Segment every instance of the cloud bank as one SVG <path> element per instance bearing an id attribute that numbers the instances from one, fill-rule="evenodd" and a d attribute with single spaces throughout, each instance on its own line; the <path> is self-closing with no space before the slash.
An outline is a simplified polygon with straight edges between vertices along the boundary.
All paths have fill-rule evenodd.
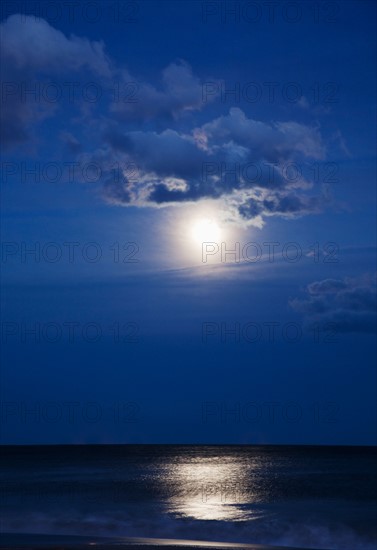
<path id="1" fill-rule="evenodd" d="M 305 315 L 310 325 L 318 324 L 323 327 L 327 325 L 332 324 L 337 332 L 344 333 L 362 332 L 369 333 L 375 333 L 377 326 L 377 309 L 376 278 L 368 275 L 360 278 L 346 278 L 342 280 L 334 279 L 327 279 L 309 284 L 306 290 L 308 297 L 304 299 L 295 299 L 290 302 L 290 306 L 296 311 Z"/>
<path id="2" fill-rule="evenodd" d="M 300 168 L 303 164 L 326 159 L 326 147 L 318 125 L 311 126 L 292 121 L 261 121 L 250 118 L 239 108 L 234 107 L 224 114 L 200 124 L 196 123 L 192 113 L 206 110 L 209 101 L 203 98 L 203 82 L 183 60 L 175 61 L 163 70 L 158 85 L 135 78 L 125 67 L 118 66 L 106 53 L 103 42 L 75 36 L 67 37 L 44 20 L 28 16 L 13 15 L 1 24 L 3 79 L 6 83 L 6 99 L 2 111 L 2 141 L 6 148 L 17 146 L 34 137 L 39 124 L 46 118 L 58 116 L 61 105 L 53 104 L 42 97 L 37 104 L 19 94 L 24 82 L 62 82 L 69 76 L 79 81 L 85 74 L 96 78 L 103 90 L 113 89 L 106 100 L 95 105 L 81 105 L 81 118 L 65 120 L 58 133 L 67 151 L 76 156 L 78 162 L 95 162 L 101 166 L 104 200 L 110 204 L 123 206 L 152 207 L 173 206 L 208 199 L 221 201 L 229 213 L 229 219 L 247 225 L 263 226 L 268 216 L 289 218 L 319 213 L 330 203 L 328 195 L 319 191 L 302 175 Z M 90 146 L 83 147 L 75 124 L 83 124 L 83 118 L 91 135 Z M 112 167 L 116 164 L 120 167 L 119 177 L 114 178 Z M 135 167 L 131 178 L 127 168 L 131 165 Z M 121 92 L 116 94 L 114 81 Z M 214 100 L 217 94 L 211 94 L 210 99 Z"/>

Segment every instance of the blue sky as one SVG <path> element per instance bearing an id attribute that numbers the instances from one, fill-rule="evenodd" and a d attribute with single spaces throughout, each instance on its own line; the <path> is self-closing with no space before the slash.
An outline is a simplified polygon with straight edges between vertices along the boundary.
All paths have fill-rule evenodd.
<path id="1" fill-rule="evenodd" d="M 140 2 L 80 2 L 73 9 L 62 3 L 38 2 L 4 2 L 2 6 L 2 312 L 2 427 L 4 443 L 224 443 L 375 444 L 376 252 L 375 135 L 375 4 L 369 1 L 252 3 L 246 2 Z"/>

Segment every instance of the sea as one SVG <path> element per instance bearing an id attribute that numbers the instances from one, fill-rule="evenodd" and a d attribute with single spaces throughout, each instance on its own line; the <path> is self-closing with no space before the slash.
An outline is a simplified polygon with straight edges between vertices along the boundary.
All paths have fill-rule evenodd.
<path id="1" fill-rule="evenodd" d="M 376 448 L 365 447 L 152 445 L 45 445 L 39 446 L 2 446 L 1 452 L 1 532 L 166 538 L 277 545 L 312 549 L 377 550 L 377 517 L 376 494 L 377 487 Z"/>

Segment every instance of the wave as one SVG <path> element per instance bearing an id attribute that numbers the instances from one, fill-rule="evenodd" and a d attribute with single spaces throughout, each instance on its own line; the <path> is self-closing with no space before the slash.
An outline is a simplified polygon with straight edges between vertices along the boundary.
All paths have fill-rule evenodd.
<path id="1" fill-rule="evenodd" d="M 21 517 L 3 516 L 1 528 L 3 532 L 56 534 L 98 536 L 122 536 L 126 537 L 192 539 L 200 540 L 259 544 L 321 550 L 376 550 L 376 540 L 373 536 L 360 533 L 344 525 L 323 525 L 306 522 L 283 521 L 279 519 L 273 519 L 250 522 L 194 521 L 187 519 L 178 519 L 167 516 L 141 518 L 139 514 L 132 515 L 123 511 L 107 513 L 101 515 L 82 512 L 81 515 L 76 512 L 61 514 L 57 517 L 50 514 L 38 513 L 30 513 Z"/>

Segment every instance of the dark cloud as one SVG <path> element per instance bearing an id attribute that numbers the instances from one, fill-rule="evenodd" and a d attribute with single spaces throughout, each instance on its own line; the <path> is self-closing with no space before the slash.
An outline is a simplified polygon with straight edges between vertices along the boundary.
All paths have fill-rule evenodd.
<path id="1" fill-rule="evenodd" d="M 375 278 L 365 277 L 357 279 L 346 279 L 342 280 L 328 279 L 309 284 L 307 288 L 308 299 L 295 299 L 290 302 L 290 306 L 307 317 L 309 325 L 317 324 L 323 326 L 333 324 L 336 330 L 343 333 L 354 332 L 360 332 L 375 333 L 377 326 L 377 305 L 376 282 Z"/>
<path id="2" fill-rule="evenodd" d="M 103 136 L 105 141 L 116 151 L 127 153 L 131 153 L 133 149 L 133 144 L 131 139 L 126 135 L 121 133 L 115 128 L 113 129 L 108 127 L 105 131 Z"/>
<path id="3" fill-rule="evenodd" d="M 359 288 L 348 289 L 338 293 L 336 296 L 336 302 L 338 306 L 351 311 L 376 312 L 377 306 L 376 289 L 374 288 L 359 287 Z"/>
<path id="4" fill-rule="evenodd" d="M 123 204 L 123 205 L 131 203 L 132 199 L 131 193 L 125 184 L 121 185 L 119 183 L 115 183 L 113 179 L 111 178 L 105 181 L 102 194 L 105 199 L 109 200 L 109 197 L 111 197 L 111 202 L 118 205 Z"/>
<path id="5" fill-rule="evenodd" d="M 199 78 L 193 75 L 191 67 L 183 61 L 170 64 L 162 73 L 162 81 L 160 89 L 133 76 L 124 68 L 117 67 L 107 56 L 102 42 L 94 41 L 72 35 L 68 38 L 60 31 L 54 28 L 45 20 L 30 16 L 14 14 L 0 24 L 2 81 L 6 94 L 2 99 L 2 143 L 5 148 L 13 147 L 31 138 L 30 130 L 41 120 L 54 114 L 56 108 L 42 92 L 37 100 L 29 94 L 24 94 L 23 89 L 41 89 L 51 82 L 63 87 L 68 83 L 64 80 L 67 75 L 77 75 L 69 84 L 80 84 L 83 73 L 95 78 L 94 84 L 102 95 L 108 92 L 107 108 L 114 119 L 141 121 L 160 118 L 172 120 L 187 112 L 204 108 L 202 96 L 202 84 Z M 215 94 L 208 99 L 214 100 Z"/>
<path id="6" fill-rule="evenodd" d="M 17 87 L 21 81 L 64 79 L 68 75 L 95 75 L 103 89 L 113 86 L 113 92 L 101 106 L 91 104 L 81 105 L 81 119 L 68 121 L 72 125 L 86 121 L 86 152 L 72 129 L 63 126 L 60 136 L 67 150 L 88 162 L 93 161 L 100 165 L 103 176 L 103 198 L 111 204 L 157 207 L 198 201 L 209 198 L 222 200 L 234 221 L 261 227 L 268 216 L 295 217 L 321 212 L 330 201 L 321 194 L 307 194 L 312 185 L 300 175 L 294 180 L 282 168 L 287 164 L 326 159 L 326 150 L 318 125 L 310 126 L 291 121 L 264 122 L 250 118 L 239 108 L 231 108 L 229 112 L 196 127 L 186 114 L 206 108 L 207 102 L 203 98 L 203 82 L 182 59 L 172 63 L 162 71 L 160 82 L 155 85 L 136 79 L 123 67 L 119 67 L 107 57 L 103 43 L 72 35 L 67 37 L 43 20 L 27 16 L 13 15 L 1 24 L 3 46 L 2 53 L 6 78 Z M 10 93 L 3 107 L 3 144 L 11 147 L 30 138 L 31 130 L 42 120 L 55 114 L 61 107 L 42 100 L 36 104 Z M 126 169 L 122 171 L 121 177 L 112 178 L 114 162 L 124 166 L 137 166 L 137 177 L 131 178 Z M 148 121 L 148 129 L 140 130 L 140 121 Z M 114 81 L 119 85 L 115 93 Z"/>
<path id="7" fill-rule="evenodd" d="M 61 132 L 60 137 L 60 138 L 65 145 L 67 151 L 73 155 L 77 155 L 82 152 L 82 144 L 69 132 Z"/>
<path id="8" fill-rule="evenodd" d="M 241 109 L 235 107 L 230 109 L 230 113 L 202 126 L 202 132 L 205 136 L 208 147 L 217 146 L 219 142 L 224 143 L 233 143 L 245 148 L 252 153 L 251 158 L 262 158 L 271 162 L 278 162 L 283 159 L 292 158 L 292 153 L 300 153 L 305 157 L 317 159 L 324 159 L 325 151 L 318 128 L 310 127 L 294 122 L 277 122 L 269 124 L 259 121 L 248 119 Z"/>
<path id="9" fill-rule="evenodd" d="M 85 38 L 81 38 L 74 35 L 68 38 L 60 31 L 49 25 L 47 21 L 31 16 L 16 14 L 11 16 L 1 24 L 2 57 L 16 70 L 23 70 L 47 73 L 66 73 L 70 71 L 77 71 L 85 67 L 90 69 L 94 73 L 100 76 L 107 77 L 111 75 L 110 63 L 104 52 L 104 44 L 100 42 L 92 42 Z"/>
<path id="10" fill-rule="evenodd" d="M 208 198 L 219 198 L 232 203 L 238 217 L 249 223 L 261 224 L 261 217 L 272 216 L 292 217 L 321 212 L 329 201 L 323 196 L 308 196 L 302 192 L 311 187 L 301 176 L 293 183 L 282 171 L 281 164 L 308 158 L 323 158 L 324 148 L 318 129 L 294 123 L 276 123 L 270 124 L 250 119 L 238 108 L 232 108 L 228 114 L 185 133 L 169 129 L 159 133 L 151 131 L 133 131 L 121 133 L 118 127 L 111 126 L 105 131 L 104 138 L 113 151 L 124 155 L 124 162 L 134 162 L 140 170 L 140 179 L 132 184 L 134 204 L 153 206 L 169 205 Z M 119 192 L 112 186 L 107 188 L 106 196 L 110 202 L 119 202 Z M 171 184 L 172 177 L 182 183 L 179 188 Z M 112 196 L 113 189 L 117 197 Z"/>
<path id="11" fill-rule="evenodd" d="M 11 16 L 0 25 L 1 48 L 0 60 L 2 87 L 2 100 L 0 118 L 2 146 L 7 149 L 28 141 L 32 136 L 32 130 L 37 124 L 57 111 L 57 104 L 49 100 L 49 96 L 43 93 L 43 87 L 52 82 L 56 84 L 56 79 L 84 69 L 101 78 L 111 77 L 110 63 L 104 52 L 104 45 L 100 42 L 91 42 L 84 38 L 79 38 L 73 35 L 69 38 L 49 25 L 45 20 L 29 16 L 17 14 Z M 35 93 L 27 93 L 27 90 L 35 90 Z"/>
<path id="12" fill-rule="evenodd" d="M 118 120 L 129 121 L 145 121 L 157 119 L 164 121 L 170 121 L 176 119 L 189 112 L 203 109 L 206 103 L 203 99 L 203 83 L 198 77 L 194 75 L 190 66 L 182 60 L 171 64 L 162 71 L 161 87 L 157 87 L 137 79 L 125 70 L 120 71 L 114 75 L 118 82 L 119 93 L 111 104 L 110 111 Z M 208 101 L 212 101 L 216 98 L 216 94 L 209 96 Z"/>
<path id="13" fill-rule="evenodd" d="M 291 192 L 277 190 L 276 192 L 270 193 L 264 198 L 257 199 L 253 198 L 246 200 L 244 204 L 240 205 L 239 210 L 241 216 L 246 220 L 251 219 L 256 216 L 280 216 L 284 218 L 290 218 L 319 213 L 327 206 L 329 200 L 324 196 L 318 196 L 310 197 Z"/>
<path id="14" fill-rule="evenodd" d="M 327 198 L 324 196 L 301 196 L 291 193 L 293 194 L 277 195 L 271 199 L 265 200 L 263 203 L 266 215 L 280 215 L 283 217 L 294 217 L 309 214 L 318 213 L 322 211 L 328 202 Z"/>
<path id="15" fill-rule="evenodd" d="M 343 289 L 347 288 L 347 284 L 345 281 L 333 279 L 326 279 L 321 281 L 312 283 L 308 285 L 308 292 L 312 295 L 318 295 L 332 293 L 336 293 Z"/>

